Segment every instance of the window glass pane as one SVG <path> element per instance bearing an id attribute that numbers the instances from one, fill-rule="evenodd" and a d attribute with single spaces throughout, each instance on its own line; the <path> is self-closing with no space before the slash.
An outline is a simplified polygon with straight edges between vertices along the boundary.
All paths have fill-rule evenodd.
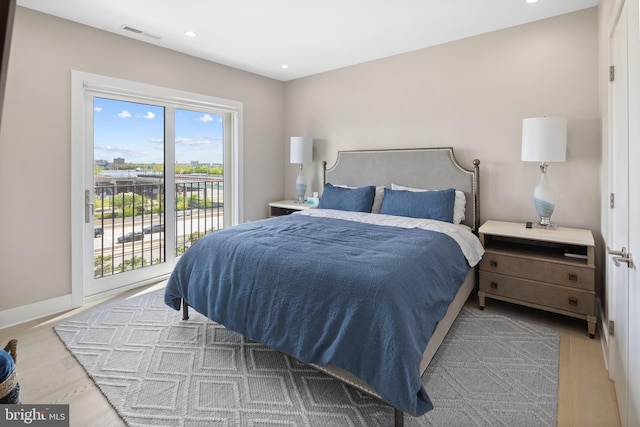
<path id="1" fill-rule="evenodd" d="M 94 97 L 93 129 L 94 135 L 94 277 L 99 278 L 165 262 L 164 219 L 164 152 L 165 132 L 164 107 L 105 98 Z"/>
<path id="2" fill-rule="evenodd" d="M 191 244 L 204 235 L 223 227 L 223 214 L 224 202 L 223 197 L 224 183 L 223 179 L 224 163 L 224 115 L 193 110 L 175 109 L 175 146 L 176 212 L 176 255 L 183 253 Z"/>

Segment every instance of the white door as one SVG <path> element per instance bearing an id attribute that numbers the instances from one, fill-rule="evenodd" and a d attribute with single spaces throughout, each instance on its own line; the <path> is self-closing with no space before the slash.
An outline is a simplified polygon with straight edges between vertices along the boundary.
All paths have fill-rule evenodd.
<path id="1" fill-rule="evenodd" d="M 609 218 L 609 239 L 607 243 L 608 251 L 621 251 L 628 248 L 628 181 L 629 177 L 628 150 L 628 95 L 627 72 L 627 26 L 625 5 L 611 35 L 611 63 L 614 68 L 615 78 L 610 87 L 611 95 L 611 119 L 610 123 L 611 137 L 610 163 L 609 165 L 612 203 Z M 628 298 L 629 270 L 624 263 L 620 266 L 616 266 L 609 255 L 606 264 L 606 272 L 608 287 L 610 291 L 609 306 L 609 316 L 615 323 L 615 333 L 610 339 L 610 353 L 609 357 L 610 375 L 615 384 L 616 396 L 622 425 L 627 427 L 628 385 Z"/>
<path id="2" fill-rule="evenodd" d="M 622 426 L 640 426 L 640 381 L 639 370 L 640 350 L 639 341 L 640 327 L 638 311 L 640 307 L 639 286 L 636 267 L 633 262 L 632 254 L 638 254 L 638 240 L 640 236 L 636 220 L 630 222 L 630 218 L 638 219 L 640 214 L 639 204 L 640 200 L 635 186 L 640 178 L 637 165 L 640 158 L 637 127 L 629 117 L 638 111 L 638 100 L 633 99 L 633 87 L 640 82 L 631 70 L 636 69 L 630 47 L 634 44 L 632 27 L 637 33 L 638 23 L 629 25 L 630 7 L 637 11 L 638 0 L 621 3 L 620 13 L 611 34 L 611 60 L 615 77 L 611 84 L 610 113 L 611 144 L 609 164 L 611 192 L 612 196 L 607 244 L 609 253 L 606 264 L 609 316 L 615 323 L 614 335 L 610 338 L 609 349 L 610 375 L 614 382 Z"/>
<path id="3" fill-rule="evenodd" d="M 627 426 L 640 426 L 640 276 L 638 272 L 640 261 L 640 167 L 640 103 L 640 9 L 638 0 L 629 0 L 628 5 L 629 26 L 628 56 L 629 116 L 629 176 L 629 252 L 636 256 L 636 261 L 629 271 L 628 293 L 629 299 L 629 316 L 628 337 L 629 359 Z"/>

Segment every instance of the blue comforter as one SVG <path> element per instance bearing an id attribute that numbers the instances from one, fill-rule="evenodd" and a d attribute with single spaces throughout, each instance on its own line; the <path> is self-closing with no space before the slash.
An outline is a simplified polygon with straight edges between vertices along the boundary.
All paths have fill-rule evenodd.
<path id="1" fill-rule="evenodd" d="M 375 225 L 330 218 L 290 215 L 240 225 L 218 231 L 201 238 L 181 257 L 168 282 L 165 293 L 165 302 L 174 309 L 179 310 L 181 297 L 196 310 L 219 324 L 303 361 L 320 365 L 334 364 L 365 380 L 385 401 L 400 410 L 417 416 L 434 408 L 421 383 L 420 364 L 427 343 L 464 279 L 469 266 L 458 245 L 447 235 L 432 231 Z"/>

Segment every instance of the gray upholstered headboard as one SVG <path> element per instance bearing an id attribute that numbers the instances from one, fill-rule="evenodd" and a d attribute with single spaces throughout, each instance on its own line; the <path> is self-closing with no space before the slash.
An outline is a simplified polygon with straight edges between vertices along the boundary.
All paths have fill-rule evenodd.
<path id="1" fill-rule="evenodd" d="M 452 188 L 465 192 L 466 202 L 465 218 L 463 222 L 475 231 L 479 228 L 479 160 L 474 159 L 474 170 L 468 170 L 459 165 L 454 157 L 453 148 L 449 147 L 438 148 L 371 150 L 353 151 L 340 151 L 335 164 L 330 169 L 323 161 L 324 177 L 324 183 L 341 184 L 353 186 L 373 185 L 391 187 L 391 183 L 412 187 L 437 190 Z"/>

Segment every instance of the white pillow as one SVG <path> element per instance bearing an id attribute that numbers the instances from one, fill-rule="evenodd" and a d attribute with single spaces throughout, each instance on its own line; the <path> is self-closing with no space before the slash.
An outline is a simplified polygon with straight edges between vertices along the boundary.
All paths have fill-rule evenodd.
<path id="1" fill-rule="evenodd" d="M 454 207 L 453 218 L 453 224 L 459 224 L 465 220 L 466 199 L 463 191 L 456 190 L 455 193 Z M 390 189 L 395 190 L 418 191 L 416 192 L 425 191 L 434 191 L 429 189 L 422 189 L 404 186 L 392 183 Z"/>
<path id="2" fill-rule="evenodd" d="M 378 214 L 380 213 L 384 195 L 384 186 L 376 186 L 376 189 L 373 203 L 372 208 L 372 213 Z"/>
<path id="3" fill-rule="evenodd" d="M 376 186 L 376 189 L 371 213 L 379 214 L 380 212 L 384 195 L 384 186 Z M 331 184 L 337 187 L 347 188 L 354 189 L 359 187 L 347 186 L 349 185 Z"/>

